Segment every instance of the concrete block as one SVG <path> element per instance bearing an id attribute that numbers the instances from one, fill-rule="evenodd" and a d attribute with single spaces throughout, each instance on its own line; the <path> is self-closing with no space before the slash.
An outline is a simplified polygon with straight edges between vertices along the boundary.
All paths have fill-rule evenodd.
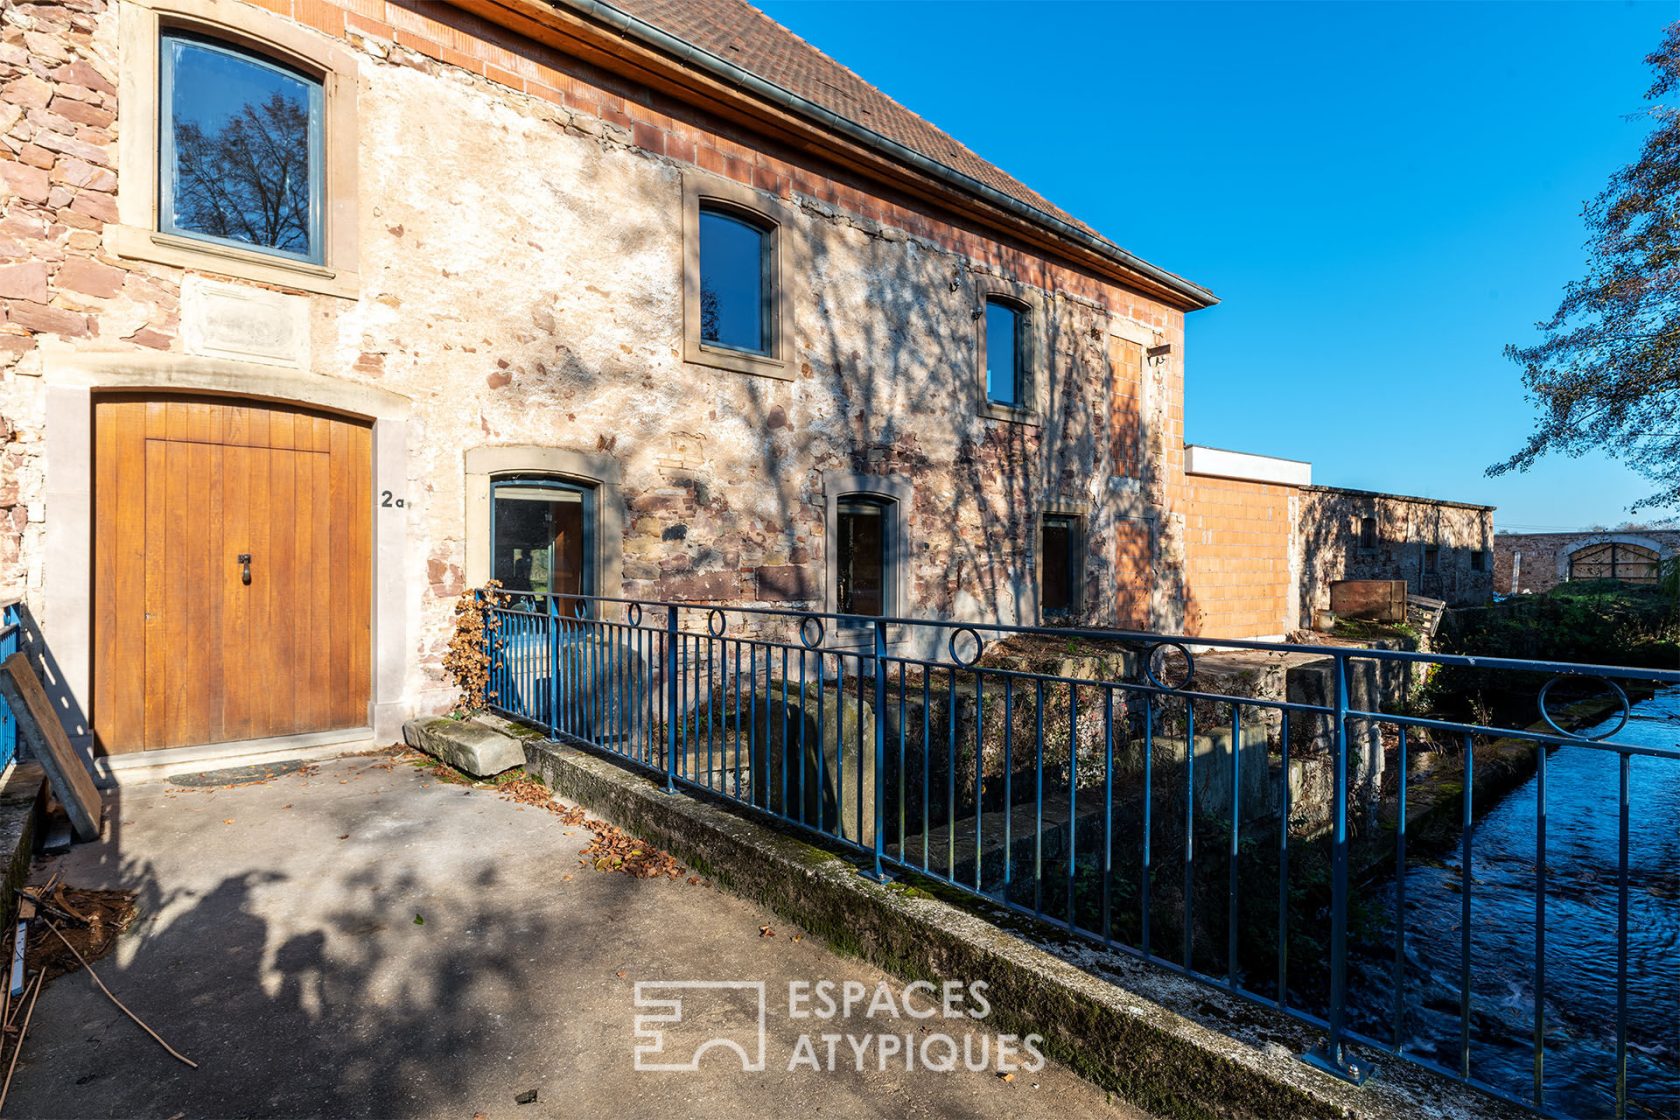
<path id="1" fill-rule="evenodd" d="M 487 777 L 524 764 L 524 752 L 520 741 L 478 722 L 447 717 L 433 717 L 408 721 L 403 726 L 404 741 L 408 744 L 474 777 Z"/>

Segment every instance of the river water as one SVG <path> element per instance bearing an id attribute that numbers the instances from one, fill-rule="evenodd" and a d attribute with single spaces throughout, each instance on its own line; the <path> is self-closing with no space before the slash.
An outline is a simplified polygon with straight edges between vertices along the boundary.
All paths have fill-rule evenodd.
<path id="1" fill-rule="evenodd" d="M 1614 1115 L 1616 1058 L 1619 762 L 1615 752 L 1566 745 L 1551 752 L 1546 767 L 1544 1082 L 1546 1111 L 1580 1118 Z M 1680 688 L 1670 688 L 1634 706 L 1629 723 L 1613 741 L 1669 748 L 1675 758 L 1633 757 L 1630 764 L 1628 972 L 1628 1115 L 1680 1117 Z M 1533 1095 L 1538 777 L 1489 809 L 1472 831 L 1471 1011 L 1471 1075 L 1530 1101 Z M 1405 1052 L 1457 1070 L 1460 1056 L 1461 866 L 1457 848 L 1438 860 L 1409 862 L 1405 884 L 1406 938 L 1402 979 Z M 1393 1038 L 1393 944 L 1363 946 L 1350 967 L 1351 1008 L 1358 1028 L 1378 1039 Z M 1396 892 L 1392 879 L 1365 896 L 1392 914 Z"/>

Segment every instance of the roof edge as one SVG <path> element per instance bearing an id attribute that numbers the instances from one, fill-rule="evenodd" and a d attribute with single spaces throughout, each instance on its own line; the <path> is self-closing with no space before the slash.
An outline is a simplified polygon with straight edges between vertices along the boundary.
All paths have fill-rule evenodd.
<path id="1" fill-rule="evenodd" d="M 1322 484 L 1310 484 L 1301 488 L 1304 490 L 1353 496 L 1381 498 L 1423 504 L 1444 506 L 1490 512 L 1496 511 L 1498 506 L 1453 499 L 1448 499 Z"/>
<path id="2" fill-rule="evenodd" d="M 987 204 L 1038 225 L 1177 294 L 1195 310 L 1214 306 L 1220 301 L 1210 290 L 1150 263 L 1103 238 L 1091 234 L 791 92 L 732 63 L 637 18 L 601 0 L 549 0 L 580 13 L 642 43 L 676 57 L 798 115 L 808 118 L 927 176 L 976 197 Z"/>

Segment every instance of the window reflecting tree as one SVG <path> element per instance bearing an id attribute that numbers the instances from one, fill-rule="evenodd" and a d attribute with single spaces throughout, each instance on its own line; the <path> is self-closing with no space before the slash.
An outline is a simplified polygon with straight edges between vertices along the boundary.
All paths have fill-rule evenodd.
<path id="1" fill-rule="evenodd" d="M 217 129 L 209 130 L 192 120 L 175 121 L 176 180 L 174 201 L 176 226 L 210 235 L 301 254 L 310 253 L 311 216 L 310 125 L 307 104 L 276 90 L 263 103 L 245 103 Z"/>

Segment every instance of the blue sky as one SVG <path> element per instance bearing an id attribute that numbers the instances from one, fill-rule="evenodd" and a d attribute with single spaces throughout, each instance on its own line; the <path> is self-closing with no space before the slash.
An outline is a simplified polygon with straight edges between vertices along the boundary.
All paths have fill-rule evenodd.
<path id="1" fill-rule="evenodd" d="M 1498 525 L 1518 530 L 1620 523 L 1647 484 L 1603 457 L 1549 460 L 1525 475 L 1488 480 L 1482 470 L 1515 449 L 1532 427 L 1517 368 L 1500 354 L 1505 342 L 1528 342 L 1585 262 L 1581 205 L 1636 153 L 1648 126 L 1637 118 L 1651 74 L 1643 62 L 1680 3 L 962 3 L 759 0 L 768 14 L 1134 253 L 1214 289 L 1223 304 L 1187 319 L 1187 437 L 1193 442 L 1313 461 L 1315 482 L 1498 504 Z"/>

